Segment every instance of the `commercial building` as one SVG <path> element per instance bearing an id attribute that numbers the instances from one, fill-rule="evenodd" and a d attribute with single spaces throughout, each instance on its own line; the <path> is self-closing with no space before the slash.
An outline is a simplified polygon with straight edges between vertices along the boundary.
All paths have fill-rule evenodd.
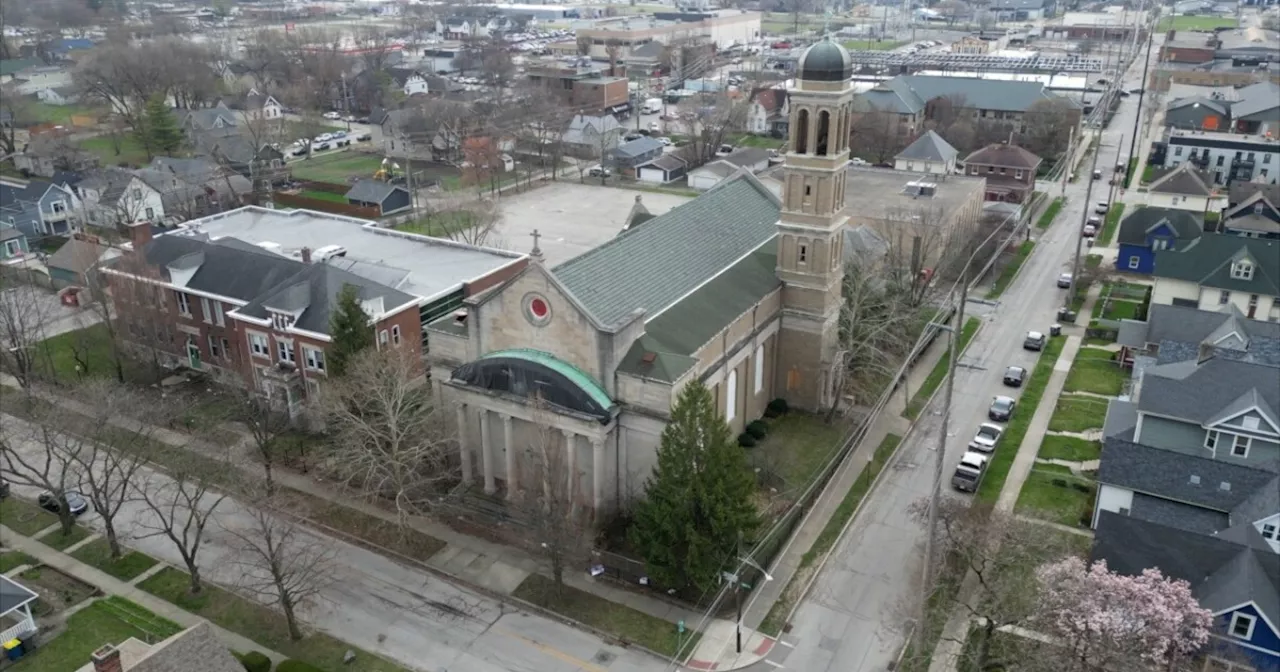
<path id="1" fill-rule="evenodd" d="M 616 114 L 628 112 L 631 108 L 625 68 L 621 66 L 611 68 L 592 65 L 564 65 L 548 63 L 528 67 L 525 74 L 529 82 L 542 87 L 560 97 L 563 102 L 580 114 Z"/>
<path id="2" fill-rule="evenodd" d="M 1184 162 L 1191 162 L 1199 169 L 1212 175 L 1215 184 L 1224 185 L 1237 181 L 1252 181 L 1275 184 L 1280 176 L 1280 140 L 1268 136 L 1208 131 L 1190 131 L 1168 128 L 1163 148 L 1163 160 L 1158 164 L 1168 168 L 1173 168 Z"/>
<path id="3" fill-rule="evenodd" d="M 587 55 L 593 59 L 604 60 L 610 58 L 610 48 L 617 48 L 617 57 L 623 59 L 631 57 L 633 50 L 654 42 L 669 44 L 679 40 L 702 37 L 722 48 L 732 43 L 745 43 L 760 39 L 762 14 L 740 10 L 715 10 L 695 13 L 657 13 L 651 16 L 629 16 L 597 21 L 594 27 L 577 29 L 578 41 L 589 43 Z"/>

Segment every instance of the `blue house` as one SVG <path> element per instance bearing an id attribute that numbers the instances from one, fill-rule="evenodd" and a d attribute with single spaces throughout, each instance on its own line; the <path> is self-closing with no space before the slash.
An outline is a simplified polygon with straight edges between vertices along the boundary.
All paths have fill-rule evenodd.
<path id="1" fill-rule="evenodd" d="M 24 234 L 19 229 L 0 222 L 0 263 L 12 263 L 22 259 L 29 251 L 29 245 Z"/>
<path id="2" fill-rule="evenodd" d="M 1280 239 L 1280 208 L 1270 200 L 1264 191 L 1259 191 L 1235 206 L 1225 211 L 1222 218 L 1222 232 L 1229 234 L 1255 238 Z"/>
<path id="3" fill-rule="evenodd" d="M 29 238 L 40 238 L 50 235 L 67 235 L 80 227 L 80 200 L 70 187 L 39 180 L 27 182 L 0 180 L 0 222 L 19 229 Z"/>
<path id="4" fill-rule="evenodd" d="M 1153 274 L 1155 263 L 1155 253 L 1160 250 L 1183 250 L 1203 234 L 1203 217 L 1194 212 L 1171 208 L 1143 207 L 1137 209 L 1122 220 L 1117 237 L 1119 248 L 1116 261 L 1117 271 L 1130 273 Z"/>

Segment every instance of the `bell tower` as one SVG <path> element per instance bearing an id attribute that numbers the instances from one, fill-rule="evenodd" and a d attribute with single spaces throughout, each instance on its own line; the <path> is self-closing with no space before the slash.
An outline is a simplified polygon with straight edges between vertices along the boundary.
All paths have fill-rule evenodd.
<path id="1" fill-rule="evenodd" d="M 776 387 L 790 404 L 814 411 L 830 403 L 830 369 L 836 352 L 843 281 L 843 230 L 849 218 L 842 214 L 849 166 L 849 144 L 854 91 L 851 83 L 852 61 L 847 51 L 828 37 L 810 47 L 800 58 L 796 86 L 790 92 L 789 138 L 783 177 L 781 217 L 778 223 L 777 273 L 783 284 Z"/>

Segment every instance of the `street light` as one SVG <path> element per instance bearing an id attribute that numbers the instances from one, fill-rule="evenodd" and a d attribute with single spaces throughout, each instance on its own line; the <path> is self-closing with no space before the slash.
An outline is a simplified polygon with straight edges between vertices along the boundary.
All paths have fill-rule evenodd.
<path id="1" fill-rule="evenodd" d="M 756 569 L 762 573 L 765 581 L 769 582 L 774 579 L 769 572 L 749 557 L 740 556 L 738 559 L 740 563 L 739 571 L 735 573 L 727 572 L 722 572 L 722 579 L 735 585 L 736 618 L 735 622 L 736 642 L 736 651 L 739 655 L 742 651 L 742 635 L 741 628 L 743 616 L 742 610 L 740 573 L 742 564 Z"/>

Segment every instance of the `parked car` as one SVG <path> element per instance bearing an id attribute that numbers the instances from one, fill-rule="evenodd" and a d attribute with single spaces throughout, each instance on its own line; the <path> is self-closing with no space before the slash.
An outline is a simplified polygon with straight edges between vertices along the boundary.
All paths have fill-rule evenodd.
<path id="1" fill-rule="evenodd" d="M 341 120 L 341 114 L 335 111 L 330 111 L 323 114 L 323 118 L 330 120 Z"/>
<path id="2" fill-rule="evenodd" d="M 989 419 L 998 422 L 1006 422 L 1010 420 L 1016 406 L 1016 400 L 1010 397 L 1004 396 L 996 396 L 989 408 L 988 413 Z"/>
<path id="3" fill-rule="evenodd" d="M 7 481 L 0 477 L 0 500 L 1 500 L 9 496 L 10 490 L 10 485 Z"/>
<path id="4" fill-rule="evenodd" d="M 1106 214 L 1109 208 L 1108 202 L 1104 201 L 1099 201 L 1095 206 L 1095 212 L 1100 215 Z"/>
<path id="5" fill-rule="evenodd" d="M 1057 280 L 1057 287 L 1060 288 L 1066 289 L 1070 288 L 1073 278 L 1072 273 L 1061 273 Z"/>
<path id="6" fill-rule="evenodd" d="M 1003 384 L 1012 387 L 1021 387 L 1026 377 L 1026 369 L 1016 366 L 1011 366 L 1006 369 L 1003 378 Z"/>
<path id="7" fill-rule="evenodd" d="M 1087 224 L 1083 227 L 1082 233 L 1085 238 L 1091 239 L 1097 235 L 1098 227 L 1091 223 Z M 1089 241 L 1091 247 L 1092 240 Z"/>
<path id="8" fill-rule="evenodd" d="M 854 157 L 850 159 L 851 165 L 860 166 L 864 166 L 869 165 L 867 161 L 858 157 Z"/>
<path id="9" fill-rule="evenodd" d="M 716 156 L 721 156 L 719 157 L 727 156 L 735 151 L 734 145 L 726 144 L 721 144 L 715 152 Z"/>
<path id="10" fill-rule="evenodd" d="M 1095 180 L 1101 180 L 1102 176 L 1102 171 L 1098 170 L 1094 170 L 1096 171 L 1093 171 L 1092 179 Z"/>
<path id="11" fill-rule="evenodd" d="M 62 498 L 57 497 L 51 491 L 44 491 L 38 495 L 37 502 L 40 507 L 56 514 L 61 510 L 62 503 L 60 499 L 65 500 L 71 515 L 78 516 L 87 511 L 89 507 L 87 501 L 78 491 L 66 491 Z"/>
<path id="12" fill-rule="evenodd" d="M 648 125 L 648 131 L 651 133 L 658 133 L 662 131 L 661 123 L 655 122 L 650 122 Z"/>
<path id="13" fill-rule="evenodd" d="M 664 136 L 659 136 L 654 138 L 656 140 L 665 147 L 673 145 L 673 141 L 669 138 Z"/>
<path id="14" fill-rule="evenodd" d="M 993 453 L 997 444 L 1004 431 L 1000 426 L 990 423 L 982 423 L 979 428 L 976 434 L 969 444 L 969 449 L 985 453 Z"/>
<path id="15" fill-rule="evenodd" d="M 589 168 L 587 172 L 588 176 L 593 177 L 607 177 L 611 176 L 611 171 L 607 168 L 597 165 L 596 165 Z"/>
<path id="16" fill-rule="evenodd" d="M 312 145 L 312 151 L 314 152 L 323 151 L 331 149 L 330 143 L 326 142 L 319 142 Z"/>
<path id="17" fill-rule="evenodd" d="M 355 136 L 355 141 L 359 142 L 372 141 L 372 134 L 368 132 L 364 132 L 366 133 L 361 133 Z"/>
<path id="18" fill-rule="evenodd" d="M 1041 351 L 1044 347 L 1047 341 L 1047 337 L 1044 333 L 1036 331 L 1029 331 L 1025 336 L 1023 345 L 1024 349 L 1034 351 Z"/>
<path id="19" fill-rule="evenodd" d="M 987 457 L 979 453 L 966 451 L 952 476 L 952 484 L 955 489 L 965 492 L 976 492 L 985 473 L 985 468 L 987 464 Z"/>

